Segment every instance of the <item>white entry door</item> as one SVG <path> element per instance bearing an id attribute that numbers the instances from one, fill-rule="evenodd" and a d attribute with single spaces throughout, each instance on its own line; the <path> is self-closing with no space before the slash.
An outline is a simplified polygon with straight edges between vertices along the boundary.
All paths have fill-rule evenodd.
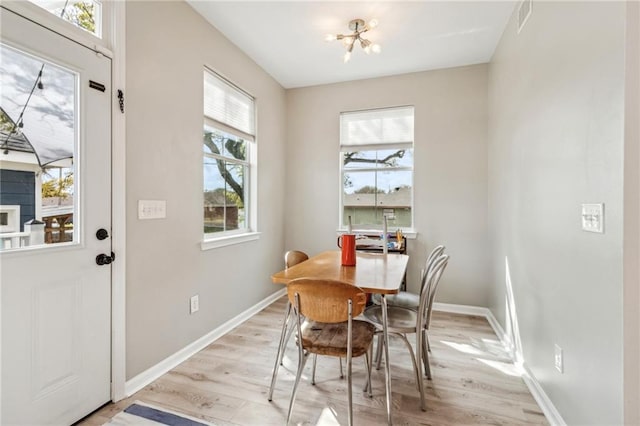
<path id="1" fill-rule="evenodd" d="M 111 60 L 22 17 L 2 7 L 0 11 L 0 64 L 2 68 L 3 136 L 0 140 L 0 194 L 15 211 L 19 221 L 5 236 L 6 244 L 0 247 L 1 316 L 1 424 L 71 424 L 110 400 L 111 356 L 111 208 Z"/>

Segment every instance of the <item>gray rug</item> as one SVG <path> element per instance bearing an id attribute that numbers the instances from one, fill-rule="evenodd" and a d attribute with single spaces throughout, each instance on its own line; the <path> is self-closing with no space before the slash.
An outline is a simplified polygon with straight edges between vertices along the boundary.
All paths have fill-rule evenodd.
<path id="1" fill-rule="evenodd" d="M 213 424 L 197 418 L 181 413 L 138 401 L 135 402 L 112 418 L 109 422 L 105 423 L 105 426 L 121 426 L 144 425 L 193 426 L 211 426 Z"/>

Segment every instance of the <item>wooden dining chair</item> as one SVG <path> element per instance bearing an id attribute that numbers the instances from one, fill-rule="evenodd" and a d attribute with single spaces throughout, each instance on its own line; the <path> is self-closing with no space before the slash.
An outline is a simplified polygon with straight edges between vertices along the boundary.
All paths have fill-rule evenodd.
<path id="1" fill-rule="evenodd" d="M 371 397 L 371 364 L 370 356 L 373 338 L 375 333 L 375 326 L 369 322 L 352 319 L 362 313 L 366 306 L 366 295 L 361 289 L 351 284 L 339 281 L 308 278 L 299 278 L 290 282 L 287 287 L 288 298 L 293 307 L 297 333 L 296 340 L 299 356 L 297 372 L 292 391 L 287 420 L 288 425 L 292 414 L 299 382 L 309 354 L 346 358 L 348 387 L 348 426 L 353 424 L 352 397 L 352 358 L 364 355 L 367 371 L 367 389 Z"/>
<path id="2" fill-rule="evenodd" d="M 304 261 L 308 260 L 309 256 L 304 252 L 296 250 L 292 250 L 286 252 L 284 256 L 285 264 L 285 268 L 289 268 Z"/>
<path id="3" fill-rule="evenodd" d="M 444 270 L 448 264 L 449 255 L 440 255 L 433 264 L 428 273 L 423 276 L 422 286 L 423 290 L 420 296 L 420 303 L 417 311 L 411 308 L 399 306 L 387 306 L 387 328 L 390 335 L 399 336 L 403 341 L 409 350 L 415 373 L 420 396 L 422 410 L 426 411 L 422 368 L 424 364 L 426 378 L 431 379 L 431 373 L 428 355 L 428 332 L 430 324 L 433 304 L 440 279 Z M 373 305 L 365 310 L 364 317 L 377 326 L 379 335 L 383 327 L 383 320 L 382 307 L 378 305 Z M 406 334 L 416 334 L 416 341 L 415 356 L 411 344 L 407 338 Z M 378 357 L 378 368 L 381 359 Z M 423 361 L 417 363 L 417 359 Z"/>

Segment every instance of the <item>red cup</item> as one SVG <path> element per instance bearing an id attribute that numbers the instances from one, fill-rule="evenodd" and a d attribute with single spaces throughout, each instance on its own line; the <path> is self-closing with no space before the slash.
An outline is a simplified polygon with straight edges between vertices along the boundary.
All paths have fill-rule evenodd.
<path id="1" fill-rule="evenodd" d="M 354 234 L 344 234 L 339 236 L 337 241 L 338 247 L 342 248 L 341 256 L 342 266 L 356 266 L 356 243 Z"/>

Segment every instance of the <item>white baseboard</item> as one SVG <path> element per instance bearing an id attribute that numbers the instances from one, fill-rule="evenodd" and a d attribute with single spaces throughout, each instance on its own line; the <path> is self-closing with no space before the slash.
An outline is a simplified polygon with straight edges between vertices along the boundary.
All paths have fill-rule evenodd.
<path id="1" fill-rule="evenodd" d="M 283 288 L 258 303 L 205 335 L 187 346 L 148 369 L 129 380 L 125 384 L 125 395 L 130 396 L 160 377 L 204 348 L 236 327 L 241 324 L 285 294 L 287 288 Z"/>
<path id="2" fill-rule="evenodd" d="M 542 410 L 550 425 L 555 426 L 566 426 L 566 423 L 547 395 L 542 388 L 529 368 L 526 363 L 522 365 L 522 378 L 532 394 L 532 395 Z"/>
<path id="3" fill-rule="evenodd" d="M 493 329 L 498 338 L 501 342 L 514 362 L 515 362 L 514 346 L 509 336 L 507 336 L 504 330 L 491 311 L 487 308 L 474 306 L 439 303 L 434 303 L 433 309 L 437 311 L 485 317 Z M 534 398 L 540 407 L 546 418 L 552 426 L 566 426 L 566 423 L 525 362 L 518 366 L 521 372 L 523 380 Z"/>

